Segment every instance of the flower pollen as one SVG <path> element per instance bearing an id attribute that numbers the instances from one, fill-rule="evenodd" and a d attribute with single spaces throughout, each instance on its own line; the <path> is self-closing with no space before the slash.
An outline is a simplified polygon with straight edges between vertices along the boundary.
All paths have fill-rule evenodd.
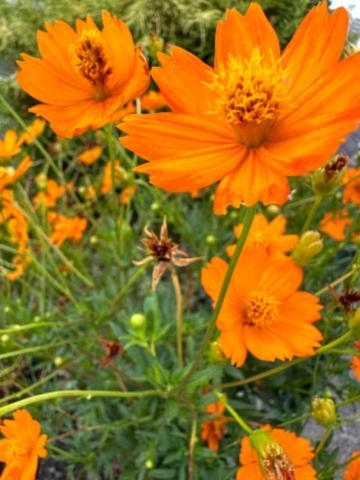
<path id="1" fill-rule="evenodd" d="M 266 456 L 262 461 L 262 466 L 266 480 L 295 480 L 295 470 L 293 465 L 291 461 L 281 447 L 282 446 L 274 444 L 268 445 Z"/>
<path id="2" fill-rule="evenodd" d="M 210 87 L 219 95 L 215 103 L 215 110 L 208 113 L 216 113 L 224 116 L 227 122 L 232 125 L 238 142 L 248 147 L 256 147 L 265 141 L 269 133 L 270 128 L 276 119 L 278 114 L 280 103 L 284 97 L 283 84 L 284 72 L 280 70 L 278 62 L 265 63 L 259 50 L 255 48 L 250 59 L 242 60 L 231 57 L 226 68 L 221 67 L 214 74 L 214 78 Z"/>
<path id="3" fill-rule="evenodd" d="M 269 325 L 274 322 L 278 315 L 278 306 L 279 302 L 272 296 L 264 292 L 253 292 L 250 296 L 248 301 L 246 302 L 245 311 L 246 324 L 251 326 L 264 327 Z"/>
<path id="4" fill-rule="evenodd" d="M 78 72 L 90 82 L 94 88 L 94 99 L 97 101 L 101 101 L 109 97 L 110 93 L 106 87 L 106 83 L 107 77 L 113 72 L 109 66 L 106 58 L 102 33 L 94 29 L 84 30 L 76 43 L 70 46 L 70 54 L 72 58 L 72 62 Z"/>

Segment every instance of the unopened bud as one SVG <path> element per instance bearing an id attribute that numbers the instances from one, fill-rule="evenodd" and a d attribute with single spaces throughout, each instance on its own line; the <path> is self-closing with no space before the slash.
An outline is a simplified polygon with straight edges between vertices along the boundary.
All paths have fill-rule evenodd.
<path id="1" fill-rule="evenodd" d="M 210 246 L 214 245 L 216 242 L 216 237 L 214 235 L 210 234 L 208 235 L 207 235 L 205 239 L 205 243 Z"/>
<path id="2" fill-rule="evenodd" d="M 161 207 L 159 203 L 157 202 L 153 202 L 150 207 L 153 212 L 155 212 L 159 211 Z"/>
<path id="3" fill-rule="evenodd" d="M 342 155 L 338 155 L 328 163 L 328 164 L 321 168 L 315 171 L 312 175 L 312 183 L 315 194 L 322 196 L 327 196 L 333 193 L 333 192 L 341 183 L 342 178 L 344 174 L 345 168 L 349 160 L 348 156 Z"/>
<path id="4" fill-rule="evenodd" d="M 210 343 L 209 359 L 215 363 L 223 363 L 227 360 L 223 353 L 221 349 L 219 340 L 216 340 Z"/>
<path id="5" fill-rule="evenodd" d="M 154 468 L 154 463 L 151 459 L 147 459 L 145 463 L 145 465 L 146 469 L 150 470 Z"/>
<path id="6" fill-rule="evenodd" d="M 336 411 L 336 406 L 334 402 L 331 398 L 319 397 L 315 397 L 312 401 L 312 411 L 311 413 L 313 418 L 321 424 L 325 426 L 329 426 L 334 424 L 337 418 Z"/>
<path id="7" fill-rule="evenodd" d="M 57 356 L 54 358 L 54 362 L 55 366 L 60 367 L 64 362 L 64 361 L 63 357 L 59 356 Z"/>
<path id="8" fill-rule="evenodd" d="M 2 343 L 4 343 L 4 344 L 8 342 L 10 338 L 8 334 L 2 334 L 0 338 Z"/>
<path id="9" fill-rule="evenodd" d="M 260 467 L 264 477 L 267 480 L 295 480 L 295 470 L 292 462 L 279 443 L 273 440 L 267 432 L 262 430 L 255 430 L 250 436 L 250 442 L 252 446 L 256 451 Z"/>
<path id="10" fill-rule="evenodd" d="M 40 190 L 45 190 L 47 182 L 47 176 L 43 173 L 41 173 L 37 175 L 35 180 L 37 185 Z"/>
<path id="11" fill-rule="evenodd" d="M 135 329 L 139 329 L 143 327 L 145 325 L 146 321 L 146 316 L 141 313 L 134 313 L 130 318 L 130 325 Z"/>
<path id="12" fill-rule="evenodd" d="M 302 267 L 306 266 L 312 259 L 315 256 L 322 250 L 323 246 L 323 241 L 319 232 L 309 230 L 302 234 L 298 243 L 294 249 L 292 253 L 292 257 L 296 264 Z"/>
<path id="13" fill-rule="evenodd" d="M 276 217 L 280 213 L 280 209 L 279 206 L 275 205 L 269 205 L 266 210 L 267 214 L 272 218 Z"/>

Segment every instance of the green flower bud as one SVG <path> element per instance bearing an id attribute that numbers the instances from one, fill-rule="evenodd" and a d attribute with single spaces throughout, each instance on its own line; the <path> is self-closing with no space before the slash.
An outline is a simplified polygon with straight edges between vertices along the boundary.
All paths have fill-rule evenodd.
<path id="1" fill-rule="evenodd" d="M 215 243 L 216 245 L 216 239 L 215 235 L 211 234 L 208 234 L 210 235 L 207 235 L 205 239 L 205 243 L 210 246 L 214 245 Z"/>
<path id="2" fill-rule="evenodd" d="M 332 398 L 320 397 L 315 397 L 312 401 L 312 411 L 311 413 L 313 418 L 321 424 L 325 426 L 329 426 L 333 425 L 336 421 L 337 417 L 336 412 L 336 406 Z"/>
<path id="3" fill-rule="evenodd" d="M 323 197 L 332 194 L 337 187 L 341 184 L 342 178 L 344 174 L 346 165 L 347 165 L 349 158 L 343 155 L 336 155 L 326 166 L 319 169 L 315 171 L 312 175 L 312 183 L 315 194 Z"/>
<path id="4" fill-rule="evenodd" d="M 130 318 L 130 325 L 135 329 L 140 329 L 144 327 L 146 322 L 146 316 L 141 313 L 134 313 Z"/>
<path id="5" fill-rule="evenodd" d="M 322 250 L 323 246 L 323 241 L 319 232 L 309 230 L 302 234 L 298 243 L 294 249 L 292 253 L 292 257 L 296 264 L 302 267 L 306 266 L 312 259 L 315 256 Z"/>

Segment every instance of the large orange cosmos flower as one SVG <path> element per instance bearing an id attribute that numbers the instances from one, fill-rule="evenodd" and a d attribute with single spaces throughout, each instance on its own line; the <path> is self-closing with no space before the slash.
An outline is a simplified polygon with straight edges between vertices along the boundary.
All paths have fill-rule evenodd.
<path id="1" fill-rule="evenodd" d="M 270 473 L 274 473 L 271 468 L 273 462 L 274 469 L 283 474 L 283 476 L 266 476 L 261 469 L 257 452 L 252 447 L 248 436 L 244 437 L 241 443 L 240 461 L 242 465 L 238 470 L 236 480 L 264 480 L 268 478 L 290 480 L 294 479 L 305 480 L 316 480 L 316 472 L 310 463 L 314 455 L 313 449 L 310 443 L 306 438 L 298 437 L 293 433 L 277 428 L 272 429 L 267 424 L 261 428 L 267 432 L 271 440 L 277 443 L 282 450 L 283 455 L 278 455 L 279 458 L 266 458 L 266 451 L 264 461 L 268 460 Z M 289 464 L 289 468 L 284 467 L 282 472 L 282 464 Z M 275 464 L 278 459 L 278 465 Z M 287 461 L 283 461 L 286 457 Z"/>
<path id="2" fill-rule="evenodd" d="M 291 359 L 295 356 L 311 356 L 322 338 L 321 333 L 311 324 L 320 318 L 319 310 L 322 308 L 316 296 L 303 291 L 297 291 L 302 281 L 302 271 L 289 257 L 270 255 L 264 248 L 248 247 L 242 252 L 234 271 L 216 324 L 220 331 L 220 345 L 223 352 L 234 364 L 240 367 L 245 362 L 248 351 L 261 360 L 268 361 Z M 214 257 L 202 271 L 201 281 L 206 292 L 216 301 L 228 267 L 227 263 L 219 257 Z"/>
<path id="3" fill-rule="evenodd" d="M 225 21 L 219 22 L 216 32 L 214 68 L 209 67 L 196 57 L 181 48 L 173 47 L 171 57 L 159 52 L 160 67 L 152 69 L 152 74 L 172 112 L 149 115 L 128 115 L 120 128 L 129 135 L 121 140 L 123 145 L 150 162 L 135 169 L 149 174 L 152 183 L 166 190 L 176 192 L 189 192 L 219 182 L 215 193 L 214 208 L 216 214 L 224 214 L 228 205 L 238 206 L 243 201 L 249 206 L 258 202 L 283 204 L 288 197 L 289 188 L 286 176 L 301 175 L 313 170 L 326 163 L 346 134 L 355 129 L 360 116 L 360 95 L 356 76 L 360 66 L 360 53 L 339 61 L 347 34 L 348 16 L 344 8 L 339 8 L 330 16 L 325 1 L 309 12 L 282 55 L 276 34 L 258 4 L 251 3 L 245 16 L 234 9 L 228 9 Z"/>
<path id="4" fill-rule="evenodd" d="M 351 456 L 355 459 L 351 461 L 344 472 L 343 475 L 344 480 L 359 480 L 360 476 L 360 451 L 354 451 Z"/>
<path id="5" fill-rule="evenodd" d="M 0 440 L 0 462 L 4 462 L 6 465 L 0 476 L 0 480 L 34 480 L 36 473 L 38 462 L 38 457 L 46 457 L 47 453 L 45 446 L 47 435 L 40 435 L 40 423 L 34 420 L 26 410 L 16 410 L 13 415 L 14 419 L 10 420 L 5 419 L 0 427 L 0 431 L 6 438 Z"/>
<path id="6" fill-rule="evenodd" d="M 46 23 L 46 32 L 38 31 L 38 44 L 42 58 L 36 58 L 23 53 L 23 60 L 18 62 L 20 70 L 17 75 L 17 80 L 25 91 L 42 103 L 29 109 L 48 120 L 56 134 L 65 137 L 71 137 L 81 133 L 90 128 L 97 129 L 110 122 L 120 119 L 120 111 L 129 101 L 142 94 L 148 86 L 149 77 L 145 60 L 139 48 L 135 48 L 128 26 L 105 10 L 102 14 L 103 30 L 98 29 L 91 16 L 87 16 L 85 21 L 77 19 L 75 31 L 63 21 L 58 21 L 53 25 Z"/>

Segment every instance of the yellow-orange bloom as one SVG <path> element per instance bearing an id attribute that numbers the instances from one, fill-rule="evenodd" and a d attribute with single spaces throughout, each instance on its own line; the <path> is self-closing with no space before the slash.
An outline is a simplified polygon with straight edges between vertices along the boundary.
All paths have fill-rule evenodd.
<path id="1" fill-rule="evenodd" d="M 305 356 L 312 355 L 322 338 L 321 332 L 311 324 L 320 318 L 319 311 L 322 307 L 317 296 L 303 291 L 297 291 L 302 281 L 303 275 L 301 268 L 296 266 L 292 259 L 285 256 L 272 256 L 264 248 L 248 247 L 242 253 L 234 270 L 217 322 L 220 333 L 220 345 L 225 355 L 234 364 L 240 367 L 244 364 L 248 351 L 254 356 L 265 361 L 269 361 L 291 359 L 295 356 Z M 218 257 L 214 257 L 202 271 L 201 282 L 206 291 L 216 303 L 228 266 L 227 262 Z"/>
<path id="2" fill-rule="evenodd" d="M 46 122 L 40 119 L 35 119 L 31 124 L 26 127 L 26 132 L 23 133 L 20 138 L 22 142 L 29 144 L 33 142 L 36 138 L 42 134 L 45 128 Z"/>
<path id="3" fill-rule="evenodd" d="M 67 217 L 61 214 L 58 214 L 54 212 L 48 212 L 48 219 L 52 227 L 52 231 L 50 237 L 51 240 L 55 245 L 59 246 L 63 244 L 65 240 L 69 239 L 73 241 L 73 243 L 80 241 L 87 226 L 88 220 L 84 218 L 78 216 L 74 217 Z"/>
<path id="4" fill-rule="evenodd" d="M 212 68 L 190 53 L 178 47 L 172 48 L 172 55 L 158 54 L 161 66 L 152 69 L 152 75 L 172 112 L 147 115 L 129 115 L 120 127 L 128 135 L 121 139 L 122 144 L 150 162 L 135 168 L 139 172 L 148 173 L 153 184 L 168 191 L 189 192 L 219 182 L 215 193 L 214 206 L 215 213 L 224 214 L 228 205 L 237 207 L 243 202 L 250 206 L 260 201 L 266 204 L 282 204 L 287 200 L 289 192 L 287 177 L 305 174 L 325 164 L 349 132 L 355 129 L 360 117 L 360 99 L 357 73 L 360 67 L 360 52 L 340 61 L 348 29 L 348 13 L 341 7 L 330 15 L 325 0 L 320 5 L 310 10 L 282 55 L 276 33 L 258 4 L 251 3 L 245 16 L 234 9 L 228 9 L 225 20 L 217 24 L 215 44 L 215 62 Z"/>
<path id="5" fill-rule="evenodd" d="M 65 186 L 57 184 L 53 179 L 46 179 L 46 183 L 45 192 L 41 191 L 33 197 L 33 202 L 36 208 L 39 208 L 41 205 L 47 208 L 50 208 L 55 206 L 58 199 L 62 197 L 66 190 Z"/>
<path id="6" fill-rule="evenodd" d="M 21 138 L 18 138 L 17 134 L 14 130 L 10 129 L 5 132 L 3 139 L 0 139 L 0 161 L 9 160 L 18 153 L 20 152 L 21 142 L 22 144 Z"/>
<path id="7" fill-rule="evenodd" d="M 345 229 L 349 228 L 351 224 L 351 220 L 346 210 L 343 210 L 335 212 L 327 212 L 322 219 L 320 223 L 320 230 L 325 233 L 332 238 L 338 241 L 342 241 L 346 239 L 345 233 Z"/>
<path id="8" fill-rule="evenodd" d="M 5 438 L 0 440 L 0 462 L 5 462 L 5 467 L 0 476 L 0 480 L 35 480 L 38 463 L 38 457 L 42 458 L 47 456 L 45 445 L 47 439 L 47 435 L 40 435 L 40 426 L 39 422 L 33 419 L 28 411 L 24 410 L 18 410 L 14 412 L 13 420 L 4 419 L 0 427 L 0 431 Z"/>
<path id="9" fill-rule="evenodd" d="M 149 77 L 146 62 L 139 48 L 135 48 L 130 29 L 120 20 L 105 10 L 102 14 L 103 30 L 99 29 L 89 15 L 84 20 L 77 20 L 75 30 L 63 21 L 58 21 L 53 25 L 45 23 L 46 32 L 38 31 L 38 42 L 41 58 L 36 58 L 22 53 L 23 60 L 18 62 L 20 70 L 17 74 L 17 79 L 22 88 L 29 94 L 41 102 L 29 110 L 47 119 L 57 136 L 72 137 L 89 129 L 97 129 L 120 118 L 120 110 L 131 100 L 141 95 L 148 87 Z"/>
<path id="10" fill-rule="evenodd" d="M 360 356 L 353 356 L 351 360 L 351 368 L 356 379 L 356 380 L 360 381 Z"/>
<path id="11" fill-rule="evenodd" d="M 345 183 L 343 194 L 343 199 L 344 203 L 350 202 L 360 206 L 360 168 L 348 168 L 345 173 L 343 179 L 344 185 Z"/>
<path id="12" fill-rule="evenodd" d="M 27 154 L 22 160 L 16 169 L 10 166 L 6 167 L 0 167 L 0 192 L 7 186 L 16 182 L 31 166 L 32 162 L 29 156 Z"/>
<path id="13" fill-rule="evenodd" d="M 297 437 L 294 433 L 278 428 L 272 429 L 270 426 L 266 425 L 261 428 L 267 432 L 270 438 L 282 449 L 283 455 L 278 458 L 271 458 L 271 451 L 266 458 L 266 451 L 262 462 L 266 464 L 260 467 L 258 454 L 252 446 L 248 436 L 244 437 L 241 442 L 240 461 L 242 465 L 238 470 L 236 480 L 267 480 L 271 478 L 285 480 L 316 480 L 316 472 L 310 463 L 314 455 L 313 449 L 308 439 Z M 266 476 L 263 470 L 268 468 L 269 473 L 277 472 L 280 476 Z M 288 469 L 285 464 L 291 465 Z"/>
<path id="14" fill-rule="evenodd" d="M 136 191 L 136 187 L 135 185 L 131 185 L 127 187 L 126 187 L 120 192 L 119 196 L 119 200 L 120 204 L 125 205 L 129 205 L 130 202 L 133 196 L 135 195 Z"/>
<path id="15" fill-rule="evenodd" d="M 150 112 L 153 112 L 162 108 L 166 106 L 166 102 L 163 96 L 160 92 L 154 90 L 150 90 L 150 91 L 144 94 L 141 98 L 141 106 L 142 110 Z"/>
<path id="16" fill-rule="evenodd" d="M 264 247 L 268 253 L 282 255 L 292 250 L 298 241 L 299 236 L 294 234 L 290 235 L 285 235 L 286 219 L 283 215 L 279 215 L 269 222 L 263 214 L 256 214 L 255 216 L 246 240 L 246 245 Z M 236 237 L 239 237 L 244 226 L 240 224 L 235 227 L 235 233 Z M 227 248 L 227 252 L 231 257 L 236 245 L 232 245 Z"/>
<path id="17" fill-rule="evenodd" d="M 225 431 L 225 425 L 229 420 L 229 418 L 223 415 L 225 408 L 224 403 L 220 401 L 207 405 L 206 409 L 206 413 L 213 416 L 213 418 L 204 422 L 201 427 L 201 440 L 207 443 L 209 448 L 214 452 L 217 452 L 219 448 L 219 441 L 224 437 Z"/>
<path id="18" fill-rule="evenodd" d="M 360 476 L 360 451 L 355 451 L 352 453 L 352 457 L 357 457 L 349 463 L 346 469 L 343 473 L 343 476 L 344 480 L 359 480 Z"/>
<path id="19" fill-rule="evenodd" d="M 92 165 L 95 161 L 99 159 L 103 151 L 103 147 L 100 145 L 96 145 L 83 151 L 77 156 L 77 158 L 82 164 L 87 165 Z"/>

